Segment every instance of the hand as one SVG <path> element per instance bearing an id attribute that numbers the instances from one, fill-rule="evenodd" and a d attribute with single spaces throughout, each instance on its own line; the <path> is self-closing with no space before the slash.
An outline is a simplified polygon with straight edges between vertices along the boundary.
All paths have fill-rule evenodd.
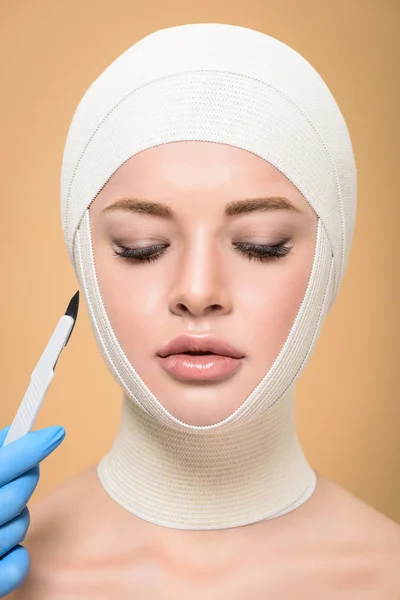
<path id="1" fill-rule="evenodd" d="M 0 598 L 2 598 L 22 585 L 29 571 L 30 561 L 28 550 L 20 544 L 25 538 L 30 522 L 30 514 L 26 505 L 38 483 L 40 474 L 39 463 L 58 447 L 65 436 L 65 430 L 58 426 L 52 426 L 28 433 L 17 440 L 3 447 L 3 443 L 10 426 L 0 431 Z"/>

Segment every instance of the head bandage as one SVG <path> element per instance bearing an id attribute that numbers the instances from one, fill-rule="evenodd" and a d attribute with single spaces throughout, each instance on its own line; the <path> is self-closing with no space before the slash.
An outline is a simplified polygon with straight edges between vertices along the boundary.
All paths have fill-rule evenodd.
<path id="1" fill-rule="evenodd" d="M 307 462 L 297 438 L 294 415 L 294 384 L 311 354 L 326 315 L 336 298 L 348 261 L 356 214 L 356 170 L 351 142 L 346 123 L 328 87 L 317 72 L 300 54 L 276 39 L 258 31 L 232 25 L 204 23 L 172 27 L 152 33 L 126 50 L 93 82 L 78 105 L 67 136 L 61 174 L 62 223 L 67 247 L 87 304 L 94 332 L 104 360 L 123 389 L 122 419 L 115 443 L 97 467 L 102 486 L 115 501 L 137 516 L 155 524 L 182 529 L 218 529 L 245 525 L 287 514 L 308 500 L 315 490 L 316 474 Z M 192 426 L 179 421 L 164 408 L 134 370 L 118 341 L 105 311 L 97 281 L 91 242 L 89 205 L 116 170 L 133 155 L 156 145 L 185 140 L 196 140 L 228 144 L 256 154 L 281 171 L 302 193 L 318 216 L 316 247 L 312 270 L 304 298 L 286 342 L 269 371 L 235 413 L 213 426 Z"/>

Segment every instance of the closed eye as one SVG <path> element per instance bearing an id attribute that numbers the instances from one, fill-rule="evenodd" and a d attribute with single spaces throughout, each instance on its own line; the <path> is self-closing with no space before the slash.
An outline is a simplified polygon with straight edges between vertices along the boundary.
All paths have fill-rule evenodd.
<path id="1" fill-rule="evenodd" d="M 267 262 L 279 259 L 285 257 L 292 250 L 292 246 L 286 244 L 291 240 L 288 238 L 275 245 L 253 244 L 238 242 L 232 245 L 235 249 L 250 260 L 254 260 L 262 262 Z M 142 264 L 152 262 L 161 257 L 169 246 L 169 244 L 155 245 L 133 248 L 129 248 L 118 244 L 118 250 L 113 249 L 113 254 L 133 263 Z"/>

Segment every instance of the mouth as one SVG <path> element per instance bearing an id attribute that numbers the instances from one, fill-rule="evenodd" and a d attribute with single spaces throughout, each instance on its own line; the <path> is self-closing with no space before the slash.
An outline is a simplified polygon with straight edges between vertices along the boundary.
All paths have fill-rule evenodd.
<path id="1" fill-rule="evenodd" d="M 175 378 L 186 381 L 191 380 L 199 381 L 214 380 L 222 380 L 235 374 L 242 364 L 243 354 L 226 342 L 214 336 L 197 337 L 184 335 L 174 339 L 160 350 L 157 356 L 164 370 Z"/>

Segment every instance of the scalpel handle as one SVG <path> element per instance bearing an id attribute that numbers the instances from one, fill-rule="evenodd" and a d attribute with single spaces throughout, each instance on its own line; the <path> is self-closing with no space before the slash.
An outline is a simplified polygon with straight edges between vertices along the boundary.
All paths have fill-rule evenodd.
<path id="1" fill-rule="evenodd" d="M 31 376 L 30 383 L 28 387 L 5 439 L 3 445 L 4 446 L 18 439 L 30 431 L 33 426 L 47 391 L 54 376 L 54 368 L 59 356 L 69 337 L 69 335 L 74 324 L 74 319 L 64 314 L 59 321 L 44 351 Z"/>

